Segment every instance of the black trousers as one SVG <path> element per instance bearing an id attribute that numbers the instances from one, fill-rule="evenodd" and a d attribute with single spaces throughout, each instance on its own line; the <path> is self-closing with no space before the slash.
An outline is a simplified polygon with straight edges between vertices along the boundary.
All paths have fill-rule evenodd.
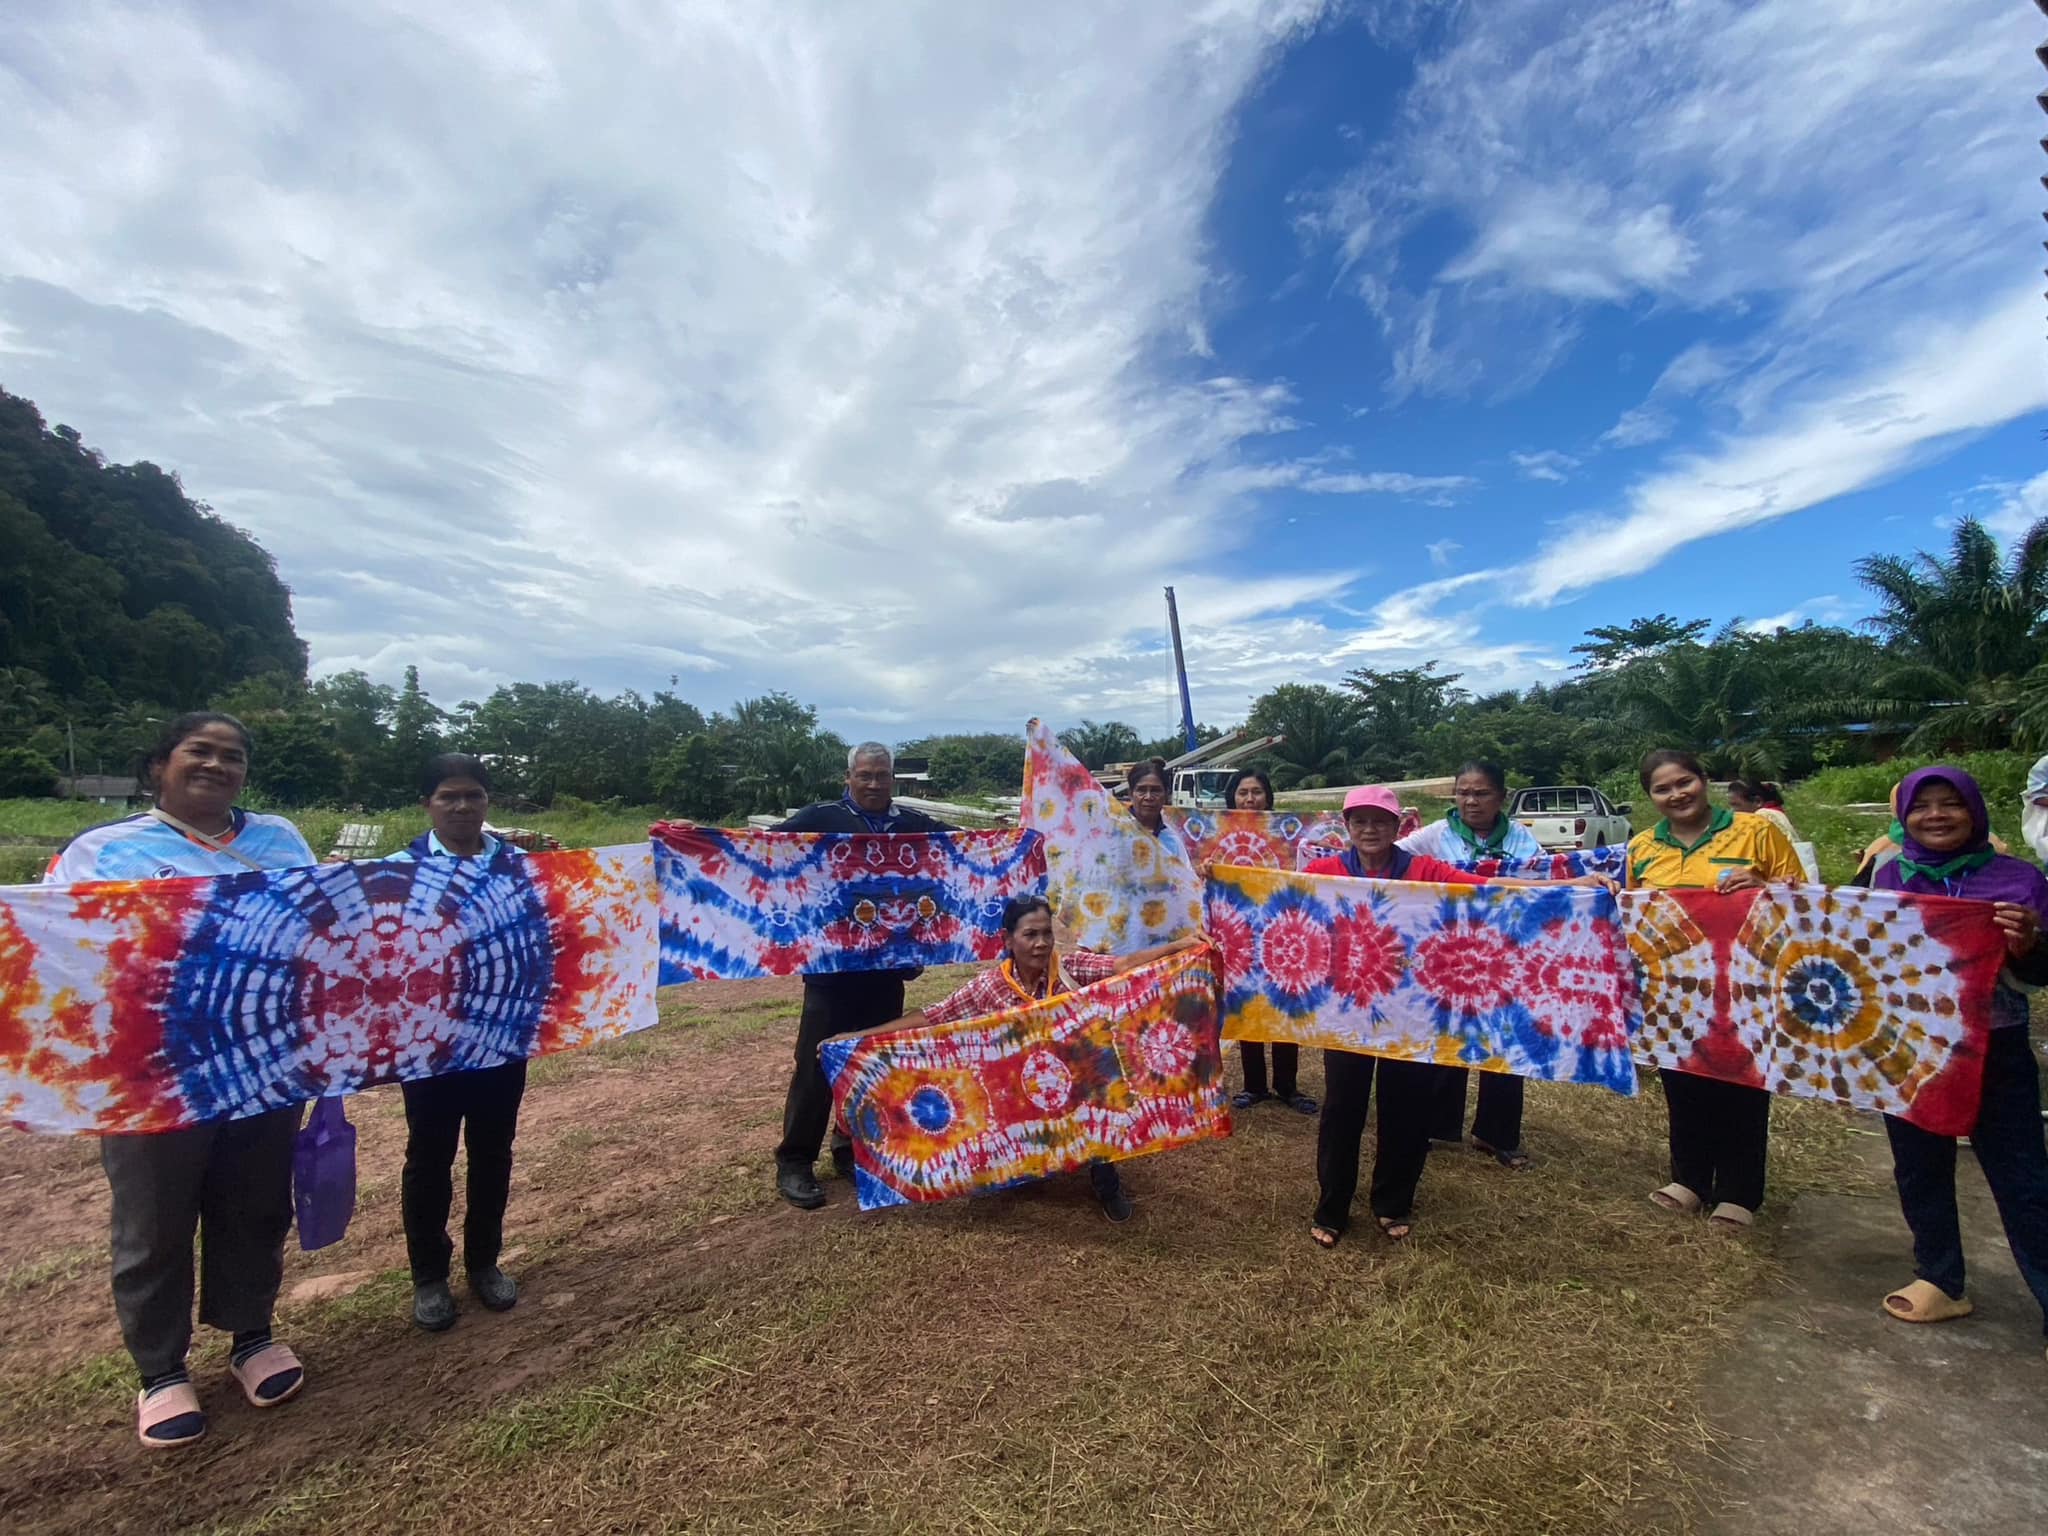
<path id="1" fill-rule="evenodd" d="M 1520 1150 L 1525 1094 L 1524 1080 L 1509 1073 L 1478 1072 L 1477 1108 L 1472 1120 L 1472 1138 L 1502 1153 Z M 1460 1142 L 1463 1138 L 1468 1079 L 1475 1073 L 1458 1068 L 1443 1068 L 1432 1116 L 1431 1139 Z"/>
<path id="2" fill-rule="evenodd" d="M 2048 1143 L 2044 1143 L 2038 1072 L 2025 1027 L 2000 1027 L 1989 1031 L 1980 1114 L 1970 1134 L 1973 1150 L 1995 1200 L 2014 1259 L 2044 1314 L 2044 1333 L 2048 1333 Z M 1886 1126 L 1895 1159 L 1895 1178 L 1904 1215 L 1914 1238 L 1915 1275 L 1959 1299 L 1965 1292 L 1965 1269 L 1955 1190 L 1957 1143 L 1887 1115 Z"/>
<path id="3" fill-rule="evenodd" d="M 1378 1133 L 1369 1202 L 1375 1217 L 1408 1218 L 1427 1154 L 1430 1117 L 1440 1091 L 1440 1075 L 1450 1070 L 1429 1063 L 1384 1059 L 1347 1051 L 1324 1051 L 1325 1089 L 1318 1126 L 1317 1163 L 1320 1196 L 1314 1218 L 1316 1225 L 1338 1232 L 1347 1230 L 1358 1183 L 1361 1145 L 1376 1075 L 1379 1087 Z"/>
<path id="4" fill-rule="evenodd" d="M 1707 1206 L 1731 1203 L 1754 1212 L 1760 1208 L 1764 1199 L 1771 1094 L 1766 1090 L 1667 1068 L 1659 1069 L 1669 1115 L 1671 1181 L 1690 1190 Z"/>
<path id="5" fill-rule="evenodd" d="M 102 1136 L 102 1161 L 112 1194 L 112 1295 L 126 1346 L 144 1381 L 184 1367 L 192 1333 L 195 1234 L 200 1238 L 199 1321 L 231 1334 L 269 1328 L 283 1272 L 283 1246 L 292 1224 L 292 1151 L 303 1106 L 156 1134 Z"/>
<path id="6" fill-rule="evenodd" d="M 459 1137 L 466 1144 L 467 1158 L 464 1263 L 470 1273 L 489 1269 L 497 1263 L 503 1244 L 503 1224 L 513 1165 L 513 1147 L 528 1065 L 523 1059 L 480 1070 L 458 1072 L 402 1083 L 408 1133 L 402 1176 L 402 1217 L 414 1285 L 447 1281 L 453 1249 L 446 1227 L 453 1194 L 452 1170 Z"/>
<path id="7" fill-rule="evenodd" d="M 1300 1048 L 1296 1043 L 1274 1042 L 1271 1047 L 1273 1076 L 1271 1090 L 1283 1099 L 1291 1099 L 1298 1090 L 1298 1071 Z M 1240 1045 L 1245 1090 L 1255 1094 L 1268 1093 L 1266 1046 L 1260 1042 L 1245 1041 Z"/>
<path id="8" fill-rule="evenodd" d="M 794 1054 L 794 1069 L 786 1101 L 783 1138 L 774 1153 L 779 1168 L 810 1168 L 818 1159 L 831 1118 L 832 1097 L 817 1051 L 822 1042 L 834 1036 L 873 1028 L 903 1016 L 904 982 L 897 974 L 854 975 L 806 980 Z"/>

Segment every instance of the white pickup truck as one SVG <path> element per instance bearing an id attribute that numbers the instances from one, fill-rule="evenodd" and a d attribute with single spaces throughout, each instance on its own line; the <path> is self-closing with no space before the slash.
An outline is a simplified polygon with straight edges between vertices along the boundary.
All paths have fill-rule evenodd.
<path id="1" fill-rule="evenodd" d="M 1594 849 L 1627 842 L 1632 834 L 1628 804 L 1613 805 L 1597 789 L 1587 786 L 1547 786 L 1520 789 L 1513 794 L 1504 813 L 1531 832 L 1547 851 Z"/>

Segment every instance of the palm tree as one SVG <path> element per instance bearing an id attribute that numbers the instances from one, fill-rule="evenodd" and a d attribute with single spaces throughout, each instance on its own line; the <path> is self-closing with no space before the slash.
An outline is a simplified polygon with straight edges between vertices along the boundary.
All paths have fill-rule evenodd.
<path id="1" fill-rule="evenodd" d="M 1088 769 L 1097 770 L 1113 762 L 1126 762 L 1136 759 L 1142 747 L 1142 741 L 1135 729 L 1121 721 L 1100 723 L 1084 718 L 1079 725 L 1059 733 L 1059 741 Z"/>
<path id="2" fill-rule="evenodd" d="M 1363 703 L 1355 695 L 1319 684 L 1283 684 L 1262 696 L 1254 705 L 1246 728 L 1253 737 L 1278 733 L 1286 738 L 1265 756 L 1276 788 L 1318 788 L 1352 782 L 1352 759 L 1359 747 L 1364 715 Z"/>
<path id="3" fill-rule="evenodd" d="M 1698 752 L 1711 773 L 1775 778 L 1785 762 L 1785 743 L 1771 709 L 1779 690 L 1755 637 L 1731 631 L 1725 628 L 1709 645 L 1688 641 L 1625 664 L 1611 683 L 1611 697 L 1639 722 L 1649 737 Z"/>
<path id="4" fill-rule="evenodd" d="M 2048 530 L 2048 517 L 2035 521 L 2002 555 L 1996 537 L 1973 517 L 1956 525 L 1947 558 L 1922 551 L 1912 558 L 1873 555 L 1856 563 L 1857 578 L 1879 598 L 1880 611 L 1865 623 L 1884 638 L 1899 659 L 1874 680 L 1866 709 L 1871 718 L 1919 722 L 1905 742 L 1909 750 L 2016 745 L 2032 749 L 2048 739 Z"/>

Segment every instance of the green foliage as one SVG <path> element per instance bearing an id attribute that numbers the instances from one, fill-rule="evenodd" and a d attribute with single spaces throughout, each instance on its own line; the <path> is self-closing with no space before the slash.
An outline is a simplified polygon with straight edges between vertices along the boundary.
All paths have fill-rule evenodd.
<path id="1" fill-rule="evenodd" d="M 22 797 L 51 796 L 57 793 L 59 773 L 55 764 L 42 754 L 25 748 L 0 748 L 0 797 Z"/>
<path id="2" fill-rule="evenodd" d="M 1061 744 L 1089 769 L 1099 769 L 1110 763 L 1138 760 L 1144 744 L 1135 730 L 1125 723 L 1113 721 L 1100 724 L 1084 718 L 1079 725 L 1058 734 Z"/>
<path id="3" fill-rule="evenodd" d="M 1437 674 L 1434 662 L 1423 667 L 1384 671 L 1361 667 L 1345 675 L 1343 685 L 1361 699 L 1360 725 L 1364 735 L 1353 750 L 1358 772 L 1366 779 L 1396 780 L 1424 773 L 1430 755 L 1425 744 L 1428 734 L 1470 700 L 1470 694 L 1456 687 L 1461 674 Z"/>
<path id="4" fill-rule="evenodd" d="M 1253 738 L 1278 733 L 1285 739 L 1259 759 L 1271 775 L 1276 789 L 1311 789 L 1352 782 L 1353 757 L 1361 745 L 1365 710 L 1355 694 L 1323 685 L 1289 683 L 1275 688 L 1255 701 L 1246 728 Z"/>
<path id="5" fill-rule="evenodd" d="M 175 478 L 149 463 L 110 465 L 67 426 L 47 430 L 33 404 L 0 390 L 0 546 L 9 552 L 0 569 L 0 668 L 29 675 L 46 708 L 68 703 L 101 710 L 120 700 L 144 700 L 172 711 L 203 705 L 211 695 L 241 678 L 270 670 L 303 677 L 307 653 L 292 628 L 289 594 L 263 548 L 186 495 Z M 8 723 L 18 722 L 21 700 L 0 706 Z"/>
<path id="6" fill-rule="evenodd" d="M 984 733 L 939 735 L 904 742 L 898 751 L 900 757 L 920 757 L 928 759 L 932 793 L 943 796 L 967 794 L 1016 795 L 1022 780 L 1026 752 L 1024 739 L 1020 734 Z"/>
<path id="7" fill-rule="evenodd" d="M 2048 519 L 2038 520 L 2002 554 L 1996 538 L 1976 519 L 1964 519 L 1955 529 L 1946 556 L 1921 551 L 1912 559 L 1877 555 L 1856 562 L 1857 577 L 1881 604 L 1869 624 L 1886 640 L 1890 655 L 1858 702 L 1870 717 L 1910 726 L 1907 744 L 1912 751 L 1951 751 L 2013 744 L 2030 751 L 2048 746 Z"/>
<path id="8" fill-rule="evenodd" d="M 1674 645 L 1695 642 L 1710 628 L 1708 619 L 1683 621 L 1661 612 L 1652 617 L 1635 619 L 1628 624 L 1593 626 L 1587 632 L 1587 641 L 1571 648 L 1572 652 L 1585 658 L 1578 664 L 1581 670 L 1601 671 L 1658 653 Z"/>
<path id="9" fill-rule="evenodd" d="M 1910 772 L 1939 762 L 1962 769 L 1976 779 L 1994 810 L 2006 806 L 2016 818 L 2032 758 L 2024 754 L 2008 752 L 1985 752 L 1943 757 L 1899 757 L 1883 763 L 1827 769 L 1806 780 L 1802 788 L 1820 802 L 1837 805 L 1887 802 L 1893 787 Z"/>

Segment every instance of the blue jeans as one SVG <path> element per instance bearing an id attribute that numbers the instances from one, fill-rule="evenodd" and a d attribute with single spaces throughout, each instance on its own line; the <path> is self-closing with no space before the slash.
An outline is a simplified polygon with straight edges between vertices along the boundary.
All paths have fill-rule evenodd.
<path id="1" fill-rule="evenodd" d="M 2024 1280 L 2043 1309 L 2044 1333 L 2048 1333 L 2048 1141 L 2044 1141 L 2038 1071 L 2026 1028 L 2001 1026 L 1988 1032 L 1980 1113 L 1969 1138 L 1997 1206 L 2007 1238 Z M 1895 1177 L 1905 1218 L 1914 1238 L 1915 1275 L 1957 1299 L 1965 1292 L 1965 1269 L 1955 1193 L 1956 1142 L 1887 1115 L 1886 1126 L 1895 1159 Z"/>

